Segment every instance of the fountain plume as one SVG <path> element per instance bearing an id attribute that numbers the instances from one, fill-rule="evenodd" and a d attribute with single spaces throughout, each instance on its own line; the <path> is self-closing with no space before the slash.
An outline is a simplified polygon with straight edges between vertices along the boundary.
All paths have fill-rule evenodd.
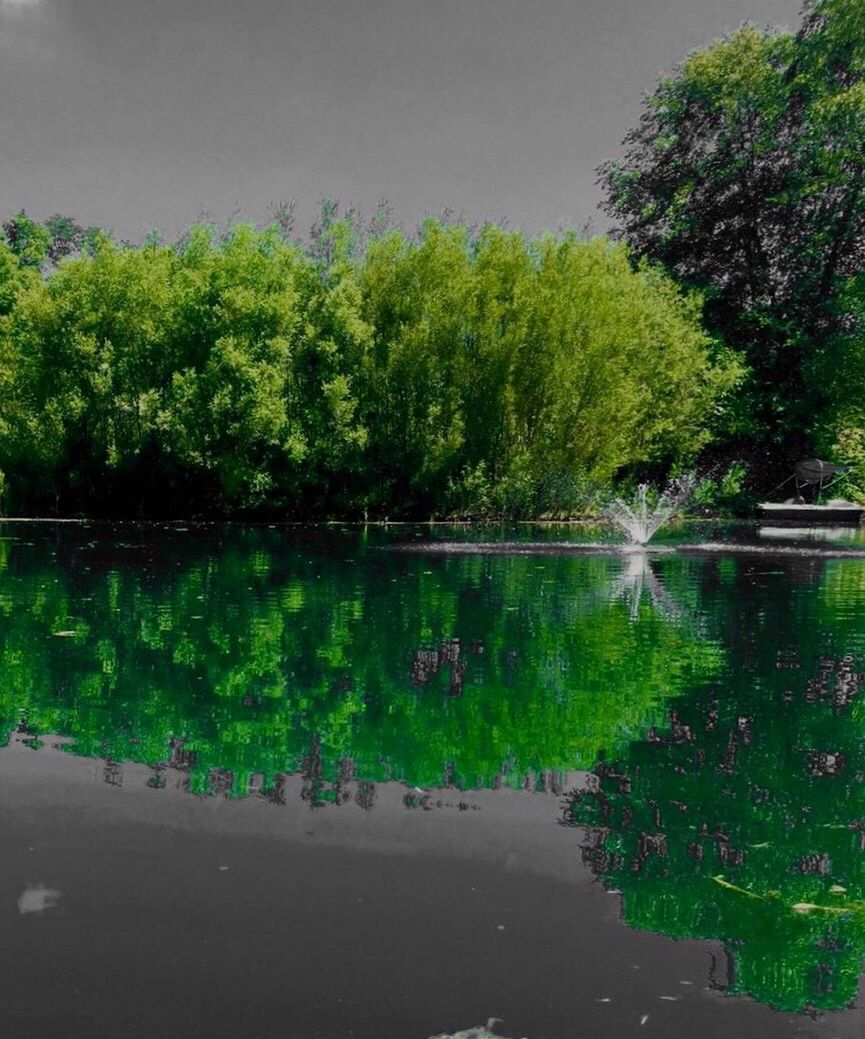
<path id="1" fill-rule="evenodd" d="M 649 485 L 645 483 L 638 484 L 636 496 L 630 504 L 619 498 L 612 500 L 606 511 L 607 518 L 624 530 L 633 545 L 646 545 L 660 528 L 676 513 L 691 494 L 696 484 L 696 478 L 692 473 L 672 480 L 662 492 L 653 506 L 649 501 Z"/>

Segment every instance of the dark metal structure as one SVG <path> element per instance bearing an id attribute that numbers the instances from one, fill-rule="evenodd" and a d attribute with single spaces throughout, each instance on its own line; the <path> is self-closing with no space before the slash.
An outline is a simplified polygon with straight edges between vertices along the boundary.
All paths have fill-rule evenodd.
<path id="1" fill-rule="evenodd" d="M 852 469 L 852 465 L 840 465 L 827 462 L 814 458 L 802 460 L 796 463 L 794 475 L 796 483 L 797 497 L 801 497 L 801 490 L 807 488 L 816 488 L 816 497 L 818 501 L 823 491 Z"/>

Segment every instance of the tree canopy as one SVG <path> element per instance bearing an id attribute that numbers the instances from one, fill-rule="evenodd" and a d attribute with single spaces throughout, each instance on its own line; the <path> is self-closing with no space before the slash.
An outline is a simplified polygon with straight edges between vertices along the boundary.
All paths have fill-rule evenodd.
<path id="1" fill-rule="evenodd" d="M 8 509 L 125 515 L 429 515 L 448 511 L 525 514 L 576 507 L 584 490 L 637 463 L 667 464 L 692 458 L 706 441 L 712 411 L 739 376 L 737 361 L 702 329 L 700 294 L 680 290 L 656 265 L 633 261 L 626 246 L 566 234 L 533 240 L 492 225 L 478 231 L 430 220 L 413 236 L 380 226 L 360 242 L 355 223 L 328 210 L 311 247 L 289 240 L 281 223 L 262 229 L 240 224 L 223 232 L 197 225 L 173 246 L 152 238 L 135 248 L 57 217 L 48 222 L 54 236 L 21 213 L 0 252 L 0 469 L 8 478 Z"/>
<path id="2" fill-rule="evenodd" d="M 807 5 L 798 33 L 767 32 L 748 25 L 710 47 L 693 54 L 648 97 L 641 123 L 626 138 L 626 156 L 601 168 L 610 212 L 620 223 L 621 234 L 637 252 L 662 263 L 681 283 L 705 291 L 707 327 L 743 354 L 752 372 L 739 406 L 726 416 L 727 445 L 765 463 L 769 454 L 782 461 L 818 446 L 838 449 L 837 397 L 849 396 L 832 376 L 863 336 L 858 312 L 847 305 L 849 281 L 862 271 L 865 252 L 865 12 L 859 0 L 815 0 Z"/>

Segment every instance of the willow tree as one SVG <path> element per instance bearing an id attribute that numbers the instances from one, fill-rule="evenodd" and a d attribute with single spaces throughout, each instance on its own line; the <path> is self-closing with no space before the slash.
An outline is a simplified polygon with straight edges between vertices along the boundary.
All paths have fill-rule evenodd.
<path id="1" fill-rule="evenodd" d="M 737 365 L 702 326 L 700 294 L 681 290 L 656 264 L 632 264 L 626 246 L 569 235 L 532 240 L 490 225 L 479 232 L 430 220 L 415 238 L 377 227 L 359 250 L 352 220 L 327 219 L 311 249 L 286 240 L 282 227 L 193 228 L 174 246 L 150 237 L 141 247 L 116 244 L 103 235 L 43 270 L 9 245 L 0 253 L 4 394 L 0 457 L 16 507 L 129 515 L 154 514 L 385 515 L 427 516 L 452 510 L 530 514 L 579 508 L 579 488 L 609 482 L 621 468 L 647 462 L 663 465 L 691 458 L 705 442 L 717 404 L 739 375 Z"/>
<path id="2" fill-rule="evenodd" d="M 106 493 L 117 493 L 120 474 L 136 469 L 135 461 L 156 433 L 156 388 L 169 379 L 170 272 L 176 261 L 170 250 L 122 249 L 103 238 L 90 256 L 64 261 L 49 279 L 36 281 L 27 292 L 20 295 L 12 317 L 12 335 L 20 361 L 15 380 L 15 392 L 24 409 L 18 420 L 19 436 L 26 436 L 19 462 L 24 471 L 17 483 L 38 502 L 49 496 L 71 494 L 80 502 L 89 502 Z M 32 461 L 41 459 L 41 480 L 32 476 Z M 137 494 L 130 508 L 137 512 Z"/>
<path id="3" fill-rule="evenodd" d="M 0 498 L 10 473 L 19 474 L 28 485 L 42 487 L 57 461 L 60 449 L 58 424 L 53 414 L 41 418 L 34 409 L 29 385 L 40 363 L 28 351 L 21 335 L 20 310 L 25 299 L 40 291 L 41 283 L 35 267 L 25 262 L 13 248 L 0 240 L 0 403 Z"/>
<path id="4" fill-rule="evenodd" d="M 179 250 L 171 250 L 175 270 L 167 285 L 174 298 L 169 321 L 172 364 L 159 395 L 159 420 L 166 451 L 190 472 L 214 488 L 221 509 L 251 506 L 270 498 L 278 501 L 307 450 L 293 385 L 292 355 L 302 322 L 300 285 L 304 259 L 274 231 L 262 233 L 240 224 L 226 236 L 218 239 L 210 227 L 195 227 Z"/>
<path id="5" fill-rule="evenodd" d="M 633 268 L 628 250 L 601 237 L 587 243 L 574 234 L 529 241 L 519 234 L 488 226 L 477 235 L 429 221 L 416 242 L 392 231 L 369 244 L 360 274 L 366 319 L 374 330 L 374 344 L 363 376 L 371 457 L 382 480 L 381 499 L 437 505 L 449 484 L 456 505 L 530 514 L 574 504 L 567 494 L 580 485 L 606 483 L 623 467 L 647 461 L 661 463 L 692 457 L 705 442 L 712 412 L 741 374 L 735 361 L 702 329 L 700 295 L 681 291 L 660 269 L 644 262 Z"/>
<path id="6" fill-rule="evenodd" d="M 622 467 L 641 462 L 664 462 L 694 455 L 707 440 L 709 417 L 720 396 L 738 380 L 740 370 L 704 330 L 701 319 L 703 301 L 697 293 L 683 293 L 659 268 L 640 262 L 634 271 L 627 250 L 601 238 L 586 243 L 571 234 L 562 239 L 546 238 L 536 245 L 537 269 L 525 298 L 526 332 L 513 365 L 511 401 L 515 457 L 537 480 L 563 473 L 606 484 Z"/>
<path id="7" fill-rule="evenodd" d="M 374 330 L 374 341 L 366 376 L 366 406 L 368 410 L 375 489 L 373 501 L 400 508 L 401 501 L 421 501 L 429 509 L 441 500 L 448 476 L 456 472 L 462 457 L 465 423 L 463 384 L 460 377 L 467 338 L 471 336 L 469 312 L 475 276 L 470 254 L 471 242 L 467 228 L 429 221 L 424 225 L 419 239 L 413 242 L 397 231 L 386 232 L 368 245 L 361 272 L 366 319 Z"/>

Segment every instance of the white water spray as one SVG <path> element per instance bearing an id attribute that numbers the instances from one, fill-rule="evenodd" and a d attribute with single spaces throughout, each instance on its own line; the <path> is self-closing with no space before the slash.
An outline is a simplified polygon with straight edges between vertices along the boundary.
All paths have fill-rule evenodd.
<path id="1" fill-rule="evenodd" d="M 606 511 L 607 517 L 625 531 L 631 543 L 640 546 L 646 545 L 661 526 L 675 514 L 692 492 L 696 483 L 696 479 L 692 474 L 672 480 L 658 498 L 654 506 L 650 505 L 648 500 L 649 484 L 638 485 L 636 497 L 630 504 L 620 499 L 614 499 Z"/>

